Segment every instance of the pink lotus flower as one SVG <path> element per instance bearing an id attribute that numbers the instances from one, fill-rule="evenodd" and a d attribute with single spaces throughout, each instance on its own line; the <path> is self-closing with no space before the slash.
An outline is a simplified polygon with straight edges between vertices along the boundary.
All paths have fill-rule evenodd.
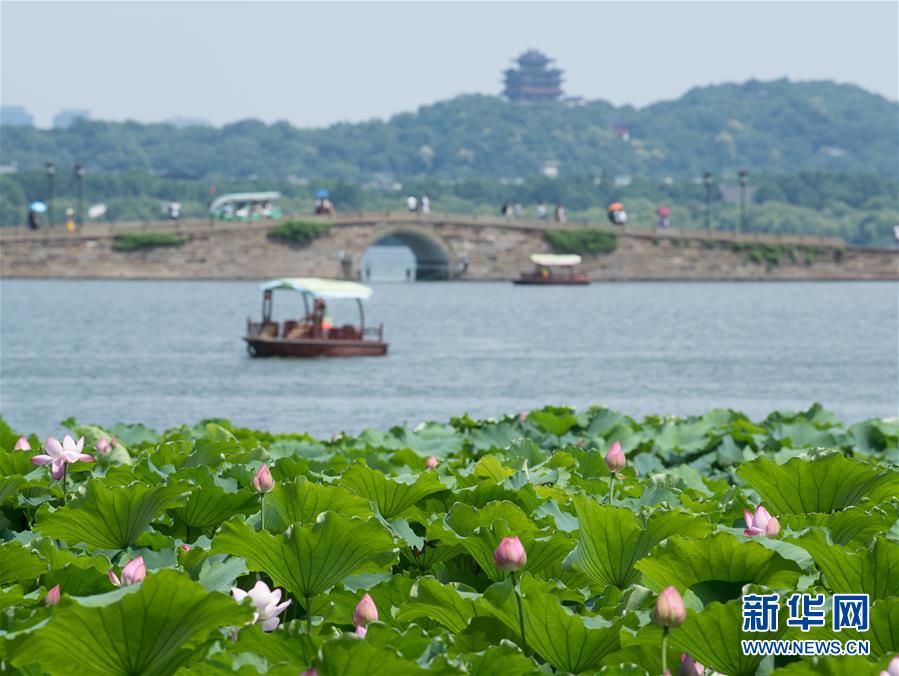
<path id="1" fill-rule="evenodd" d="M 439 463 L 439 462 L 436 457 L 432 455 L 427 460 L 426 464 L 428 469 L 433 469 L 437 467 Z"/>
<path id="2" fill-rule="evenodd" d="M 252 601 L 256 609 L 251 624 L 259 623 L 266 632 L 275 630 L 280 623 L 279 616 L 291 603 L 291 599 L 279 604 L 281 597 L 281 589 L 270 590 L 263 581 L 258 581 L 252 589 L 248 592 L 236 587 L 232 587 L 231 592 L 234 599 L 239 603 L 248 596 Z"/>
<path id="3" fill-rule="evenodd" d="M 252 486 L 257 492 L 266 493 L 271 491 L 274 486 L 274 481 L 270 471 L 266 464 L 262 464 L 252 481 Z"/>
<path id="4" fill-rule="evenodd" d="M 500 542 L 495 550 L 493 555 L 494 561 L 498 569 L 509 572 L 513 572 L 521 569 L 526 564 L 527 560 L 526 552 L 521 542 L 518 537 L 505 537 Z"/>
<path id="5" fill-rule="evenodd" d="M 190 551 L 190 547 L 187 543 L 183 543 L 179 545 L 179 547 L 183 552 L 187 552 Z"/>
<path id="6" fill-rule="evenodd" d="M 364 638 L 367 632 L 367 625 L 371 622 L 378 620 L 378 611 L 375 603 L 370 594 L 365 593 L 356 606 L 353 616 L 353 622 L 356 627 L 356 634 Z"/>
<path id="7" fill-rule="evenodd" d="M 609 471 L 614 473 L 619 471 L 625 467 L 626 463 L 626 458 L 619 442 L 615 441 L 609 448 L 605 457 L 605 461 Z"/>
<path id="8" fill-rule="evenodd" d="M 899 656 L 892 658 L 886 670 L 880 672 L 879 676 L 899 676 Z"/>
<path id="9" fill-rule="evenodd" d="M 18 451 L 19 450 L 28 451 L 32 450 L 29 442 L 26 437 L 22 436 L 17 441 L 14 446 L 14 450 Z"/>
<path id="10" fill-rule="evenodd" d="M 98 453 L 102 454 L 106 454 L 113 448 L 113 444 L 106 437 L 102 437 L 95 443 L 94 447 Z"/>
<path id="11" fill-rule="evenodd" d="M 753 515 L 749 510 L 744 510 L 744 519 L 747 527 L 742 534 L 751 537 L 765 535 L 772 538 L 777 536 L 780 531 L 780 526 L 778 520 L 774 517 L 760 504 Z"/>
<path id="12" fill-rule="evenodd" d="M 60 585 L 58 584 L 52 588 L 48 591 L 44 599 L 45 605 L 49 606 L 58 604 L 60 599 Z"/>
<path id="13" fill-rule="evenodd" d="M 94 457 L 82 453 L 84 440 L 82 436 L 77 443 L 70 435 L 65 435 L 62 445 L 56 438 L 49 437 L 44 445 L 45 454 L 32 456 L 31 460 L 35 465 L 51 464 L 51 477 L 56 480 L 62 478 L 66 465 L 78 462 L 93 462 Z"/>
<path id="14" fill-rule="evenodd" d="M 682 653 L 680 659 L 680 664 L 677 672 L 677 676 L 704 676 L 705 672 L 704 666 L 696 661 L 689 653 Z"/>
<path id="15" fill-rule="evenodd" d="M 671 628 L 680 626 L 684 621 L 686 617 L 686 611 L 682 597 L 675 587 L 669 586 L 661 592 L 657 600 L 656 604 L 652 617 L 653 621 L 661 626 Z"/>
<path id="16" fill-rule="evenodd" d="M 134 559 L 124 566 L 121 573 L 121 579 L 116 575 L 112 569 L 109 572 L 109 580 L 113 585 L 118 587 L 127 586 L 141 582 L 146 576 L 146 567 L 142 556 Z"/>

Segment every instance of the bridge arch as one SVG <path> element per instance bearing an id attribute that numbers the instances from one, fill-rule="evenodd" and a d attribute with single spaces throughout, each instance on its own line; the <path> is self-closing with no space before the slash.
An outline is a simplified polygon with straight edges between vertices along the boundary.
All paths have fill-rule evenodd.
<path id="1" fill-rule="evenodd" d="M 451 261 L 454 257 L 451 248 L 431 227 L 415 224 L 378 225 L 371 236 L 362 241 L 354 257 L 354 268 L 361 279 L 365 280 L 365 271 L 361 269 L 362 257 L 369 248 L 386 240 L 401 243 L 411 250 L 416 260 L 416 280 L 429 280 L 450 279 Z"/>

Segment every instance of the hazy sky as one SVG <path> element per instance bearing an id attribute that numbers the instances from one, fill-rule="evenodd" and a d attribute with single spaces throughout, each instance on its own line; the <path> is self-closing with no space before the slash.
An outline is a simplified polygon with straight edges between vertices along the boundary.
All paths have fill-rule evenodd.
<path id="1" fill-rule="evenodd" d="M 206 118 L 217 124 L 253 116 L 269 122 L 284 119 L 303 127 L 388 116 L 465 92 L 499 93 L 502 71 L 513 57 L 530 46 L 546 51 L 565 72 L 565 93 L 637 105 L 678 97 L 693 86 L 754 78 L 827 79 L 854 83 L 894 100 L 897 96 L 897 2 L 727 2 L 466 3 L 106 2 L 3 2 L 0 6 L 0 93 L 3 104 L 24 104 L 44 127 L 61 108 L 88 108 L 94 118 L 156 121 L 175 116 Z"/>

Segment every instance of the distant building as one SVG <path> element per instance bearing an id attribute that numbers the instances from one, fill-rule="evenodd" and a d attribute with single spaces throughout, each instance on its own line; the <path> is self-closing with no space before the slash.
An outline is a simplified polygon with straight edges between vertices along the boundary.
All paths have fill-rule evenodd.
<path id="1" fill-rule="evenodd" d="M 547 67 L 553 61 L 537 50 L 528 50 L 515 60 L 519 68 L 511 68 L 504 71 L 505 88 L 503 93 L 510 101 L 534 101 L 557 100 L 562 94 L 561 84 L 562 80 L 562 70 Z"/>
<path id="2" fill-rule="evenodd" d="M 211 122 L 203 118 L 181 117 L 180 116 L 167 119 L 163 123 L 171 125 L 177 128 L 198 127 L 210 127 L 212 126 Z"/>
<path id="3" fill-rule="evenodd" d="M 0 125 L 11 126 L 20 126 L 33 127 L 33 117 L 23 106 L 9 105 L 0 106 Z"/>
<path id="4" fill-rule="evenodd" d="M 68 128 L 77 120 L 90 120 L 90 112 L 85 109 L 66 109 L 59 112 L 53 119 L 53 127 L 59 129 L 64 129 Z"/>

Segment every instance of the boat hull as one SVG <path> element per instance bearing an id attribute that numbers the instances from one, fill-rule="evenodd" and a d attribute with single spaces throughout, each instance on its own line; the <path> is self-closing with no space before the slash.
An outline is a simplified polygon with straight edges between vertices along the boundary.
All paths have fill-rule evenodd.
<path id="1" fill-rule="evenodd" d="M 382 341 L 360 340 L 297 339 L 293 340 L 255 336 L 244 336 L 248 351 L 252 357 L 268 357 L 272 356 L 309 358 L 320 357 L 384 356 L 387 352 L 388 344 Z"/>
<path id="2" fill-rule="evenodd" d="M 549 277 L 549 278 L 537 276 L 522 275 L 519 279 L 513 280 L 513 283 L 517 285 L 536 285 L 540 286 L 561 285 L 590 285 L 590 279 L 585 275 L 578 275 L 570 277 Z"/>

